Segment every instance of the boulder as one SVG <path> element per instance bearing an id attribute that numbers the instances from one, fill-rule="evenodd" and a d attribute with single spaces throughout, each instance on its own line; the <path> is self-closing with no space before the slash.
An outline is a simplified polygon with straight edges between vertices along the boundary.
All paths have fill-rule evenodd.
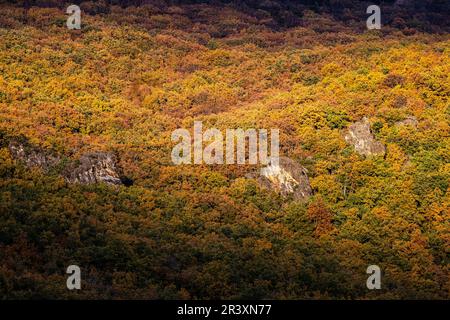
<path id="1" fill-rule="evenodd" d="M 73 161 L 64 167 L 61 174 L 68 183 L 90 184 L 103 182 L 112 185 L 121 185 L 122 181 L 120 177 L 120 170 L 117 164 L 117 158 L 113 153 L 105 152 L 96 152 L 82 155 L 79 160 Z M 13 159 L 20 161 L 29 168 L 34 167 L 40 168 L 45 172 L 47 172 L 61 163 L 61 159 L 40 148 L 30 145 L 27 141 L 23 141 L 14 139 L 9 144 L 9 149 Z"/>
<path id="2" fill-rule="evenodd" d="M 90 184 L 102 182 L 113 185 L 121 185 L 122 183 L 120 176 L 116 158 L 114 154 L 105 152 L 97 152 L 83 155 L 77 162 L 72 164 L 65 168 L 63 175 L 68 183 Z"/>
<path id="3" fill-rule="evenodd" d="M 261 168 L 260 175 L 257 180 L 262 186 L 275 191 L 284 196 L 291 196 L 296 200 L 307 200 L 313 193 L 309 181 L 307 169 L 298 163 L 291 159 L 286 157 L 280 157 L 277 165 L 272 161 L 265 167 Z"/>
<path id="4" fill-rule="evenodd" d="M 37 167 L 47 171 L 51 168 L 59 164 L 60 158 L 52 155 L 42 149 L 31 145 L 27 142 L 17 140 L 13 139 L 9 144 L 8 147 L 13 158 L 20 161 L 30 168 L 33 167 Z"/>
<path id="5" fill-rule="evenodd" d="M 349 126 L 346 133 L 344 137 L 347 142 L 348 143 L 353 145 L 358 153 L 365 156 L 380 155 L 384 155 L 386 150 L 385 146 L 380 142 L 376 140 L 371 130 L 370 124 L 368 119 L 365 117 L 360 121 L 356 122 Z"/>
<path id="6" fill-rule="evenodd" d="M 404 119 L 404 120 L 396 122 L 395 124 L 398 126 L 410 126 L 414 128 L 417 128 L 418 122 L 417 118 L 414 116 L 409 116 Z"/>

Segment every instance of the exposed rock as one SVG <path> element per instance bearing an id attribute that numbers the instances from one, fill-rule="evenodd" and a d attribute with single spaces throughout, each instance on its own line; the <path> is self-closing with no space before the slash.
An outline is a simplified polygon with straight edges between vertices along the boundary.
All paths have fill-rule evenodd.
<path id="1" fill-rule="evenodd" d="M 295 200 L 306 200 L 313 194 L 312 191 L 307 174 L 307 169 L 291 159 L 286 157 L 280 157 L 278 164 L 271 163 L 267 166 L 261 169 L 259 178 L 258 179 L 259 183 L 266 188 L 274 190 L 284 196 L 292 195 Z"/>
<path id="2" fill-rule="evenodd" d="M 72 164 L 65 169 L 63 174 L 67 182 L 72 183 L 90 184 L 95 183 L 104 182 L 108 184 L 118 185 L 122 184 L 120 177 L 116 157 L 111 153 L 98 152 L 84 155 L 77 161 L 79 165 Z"/>
<path id="3" fill-rule="evenodd" d="M 354 145 L 355 149 L 359 154 L 367 156 L 376 155 L 385 155 L 385 146 L 380 142 L 376 140 L 371 130 L 369 120 L 365 117 L 360 121 L 356 122 L 349 126 L 348 130 L 344 137 L 347 142 Z"/>
<path id="4" fill-rule="evenodd" d="M 113 153 L 101 152 L 97 152 L 83 155 L 79 160 L 72 162 L 62 170 L 62 175 L 68 183 L 74 183 L 89 184 L 102 182 L 113 185 L 118 185 L 122 184 L 116 158 Z M 32 146 L 27 142 L 22 142 L 14 140 L 9 143 L 9 149 L 13 158 L 23 163 L 28 167 L 37 167 L 47 172 L 50 169 L 61 163 L 61 159 L 37 147 Z"/>
<path id="5" fill-rule="evenodd" d="M 9 149 L 11 154 L 13 158 L 18 160 L 24 163 L 28 167 L 38 167 L 46 171 L 55 166 L 59 164 L 60 160 L 58 157 L 54 156 L 39 148 L 30 145 L 26 142 L 21 142 L 17 140 L 12 140 L 9 144 Z"/>
<path id="6" fill-rule="evenodd" d="M 416 128 L 417 128 L 418 122 L 417 118 L 414 116 L 408 116 L 407 118 L 401 121 L 396 122 L 395 124 L 398 126 L 410 126 Z"/>

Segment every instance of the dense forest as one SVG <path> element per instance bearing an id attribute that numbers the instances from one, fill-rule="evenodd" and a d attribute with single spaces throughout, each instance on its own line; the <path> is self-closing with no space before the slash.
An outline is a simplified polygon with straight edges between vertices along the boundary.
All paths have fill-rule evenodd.
<path id="1" fill-rule="evenodd" d="M 68 30 L 66 4 L 60 1 L 0 1 L 0 299 L 450 299 L 450 199 L 449 194 L 450 168 L 450 50 L 448 1 L 378 1 L 382 11 L 382 29 L 366 30 L 366 1 L 75 1 L 82 9 L 82 30 Z M 192 128 L 194 121 L 202 121 L 204 126 L 219 128 L 280 128 L 280 154 L 307 169 L 312 194 L 301 200 L 265 187 L 249 174 L 258 169 L 251 165 L 173 165 L 171 133 L 178 128 Z M 117 161 L 119 183 L 74 183 L 64 175 L 78 165 L 101 158 L 100 152 L 112 153 Z M 346 129 L 366 118 L 374 139 L 384 146 L 381 154 L 362 155 L 345 138 Z M 82 269 L 82 290 L 68 291 L 66 267 L 77 264 Z M 367 266 L 378 265 L 382 271 L 382 289 L 367 290 Z M 28 161 L 54 163 L 51 168 L 26 165 Z M 19 159 L 22 154 L 33 155 L 34 159 Z"/>

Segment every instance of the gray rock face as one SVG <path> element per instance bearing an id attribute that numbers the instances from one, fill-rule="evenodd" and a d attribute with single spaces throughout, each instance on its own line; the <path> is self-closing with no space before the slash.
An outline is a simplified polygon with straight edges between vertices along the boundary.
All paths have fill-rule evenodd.
<path id="1" fill-rule="evenodd" d="M 112 185 L 122 185 L 116 158 L 113 153 L 103 152 L 84 154 L 79 160 L 71 163 L 64 168 L 61 174 L 68 183 L 90 184 L 103 182 Z M 28 168 L 35 167 L 41 168 L 45 172 L 61 163 L 61 158 L 51 155 L 45 151 L 36 147 L 30 146 L 27 142 L 11 141 L 9 145 L 9 149 L 13 158 L 24 163 Z"/>
<path id="2" fill-rule="evenodd" d="M 47 171 L 52 167 L 56 166 L 60 162 L 59 158 L 49 154 L 44 151 L 32 146 L 27 143 L 14 140 L 9 143 L 9 149 L 11 154 L 13 158 L 22 162 L 28 167 L 39 167 L 45 171 Z"/>
<path id="3" fill-rule="evenodd" d="M 295 200 L 307 200 L 313 193 L 309 181 L 306 168 L 289 158 L 280 156 L 278 164 L 271 163 L 267 166 L 261 169 L 258 180 L 261 185 L 269 189 L 274 190 L 284 196 L 292 195 Z"/>
<path id="4" fill-rule="evenodd" d="M 111 153 L 98 152 L 84 155 L 80 158 L 77 165 L 72 164 L 65 169 L 63 175 L 67 182 L 72 183 L 90 184 L 95 183 L 104 182 L 108 184 L 117 185 L 122 184 L 119 174 L 119 170 L 117 166 L 117 158 Z"/>
<path id="5" fill-rule="evenodd" d="M 380 155 L 385 155 L 385 146 L 380 142 L 376 140 L 371 130 L 370 124 L 368 119 L 365 117 L 360 121 L 356 122 L 349 126 L 348 130 L 344 137 L 347 142 L 348 143 L 353 145 L 358 153 L 365 156 Z"/>
<path id="6" fill-rule="evenodd" d="M 417 118 L 413 116 L 408 116 L 407 118 L 401 121 L 396 122 L 395 124 L 398 126 L 410 126 L 416 128 L 417 128 L 418 122 Z"/>

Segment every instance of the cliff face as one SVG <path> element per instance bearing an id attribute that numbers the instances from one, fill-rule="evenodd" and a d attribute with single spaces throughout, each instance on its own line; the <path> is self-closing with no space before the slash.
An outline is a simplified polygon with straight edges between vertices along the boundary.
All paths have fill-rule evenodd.
<path id="1" fill-rule="evenodd" d="M 11 154 L 13 158 L 22 162 L 28 167 L 38 167 L 46 171 L 55 166 L 61 161 L 58 157 L 51 155 L 44 151 L 32 146 L 25 142 L 21 142 L 16 140 L 14 140 L 9 143 L 9 149 Z"/>
<path id="2" fill-rule="evenodd" d="M 79 160 L 72 162 L 63 169 L 61 174 L 68 183 L 90 184 L 103 182 L 112 185 L 121 185 L 120 170 L 117 164 L 117 159 L 114 154 L 106 152 L 97 152 L 86 154 L 81 156 Z M 40 148 L 31 145 L 26 142 L 22 142 L 14 140 L 9 143 L 9 149 L 13 158 L 21 162 L 29 168 L 34 167 L 40 168 L 46 172 L 50 169 L 57 166 L 61 163 L 61 159 L 57 156 L 52 155 Z"/>
<path id="3" fill-rule="evenodd" d="M 280 157 L 279 162 L 277 165 L 270 163 L 268 166 L 261 169 L 261 175 L 258 180 L 260 184 L 279 193 L 284 196 L 292 195 L 295 200 L 306 200 L 313 194 L 312 191 L 307 174 L 307 170 L 302 166 L 291 159 L 286 157 Z"/>
<path id="4" fill-rule="evenodd" d="M 385 146 L 380 142 L 376 140 L 371 130 L 370 124 L 368 119 L 365 117 L 360 121 L 356 122 L 350 125 L 344 137 L 347 142 L 348 143 L 353 145 L 358 153 L 365 156 L 380 155 L 385 155 Z"/>
<path id="5" fill-rule="evenodd" d="M 78 160 L 79 164 L 68 166 L 64 171 L 64 177 L 68 183 L 74 183 L 89 184 L 103 182 L 108 184 L 117 185 L 122 184 L 119 174 L 119 170 L 117 164 L 117 158 L 111 153 L 98 152 L 84 155 Z"/>

